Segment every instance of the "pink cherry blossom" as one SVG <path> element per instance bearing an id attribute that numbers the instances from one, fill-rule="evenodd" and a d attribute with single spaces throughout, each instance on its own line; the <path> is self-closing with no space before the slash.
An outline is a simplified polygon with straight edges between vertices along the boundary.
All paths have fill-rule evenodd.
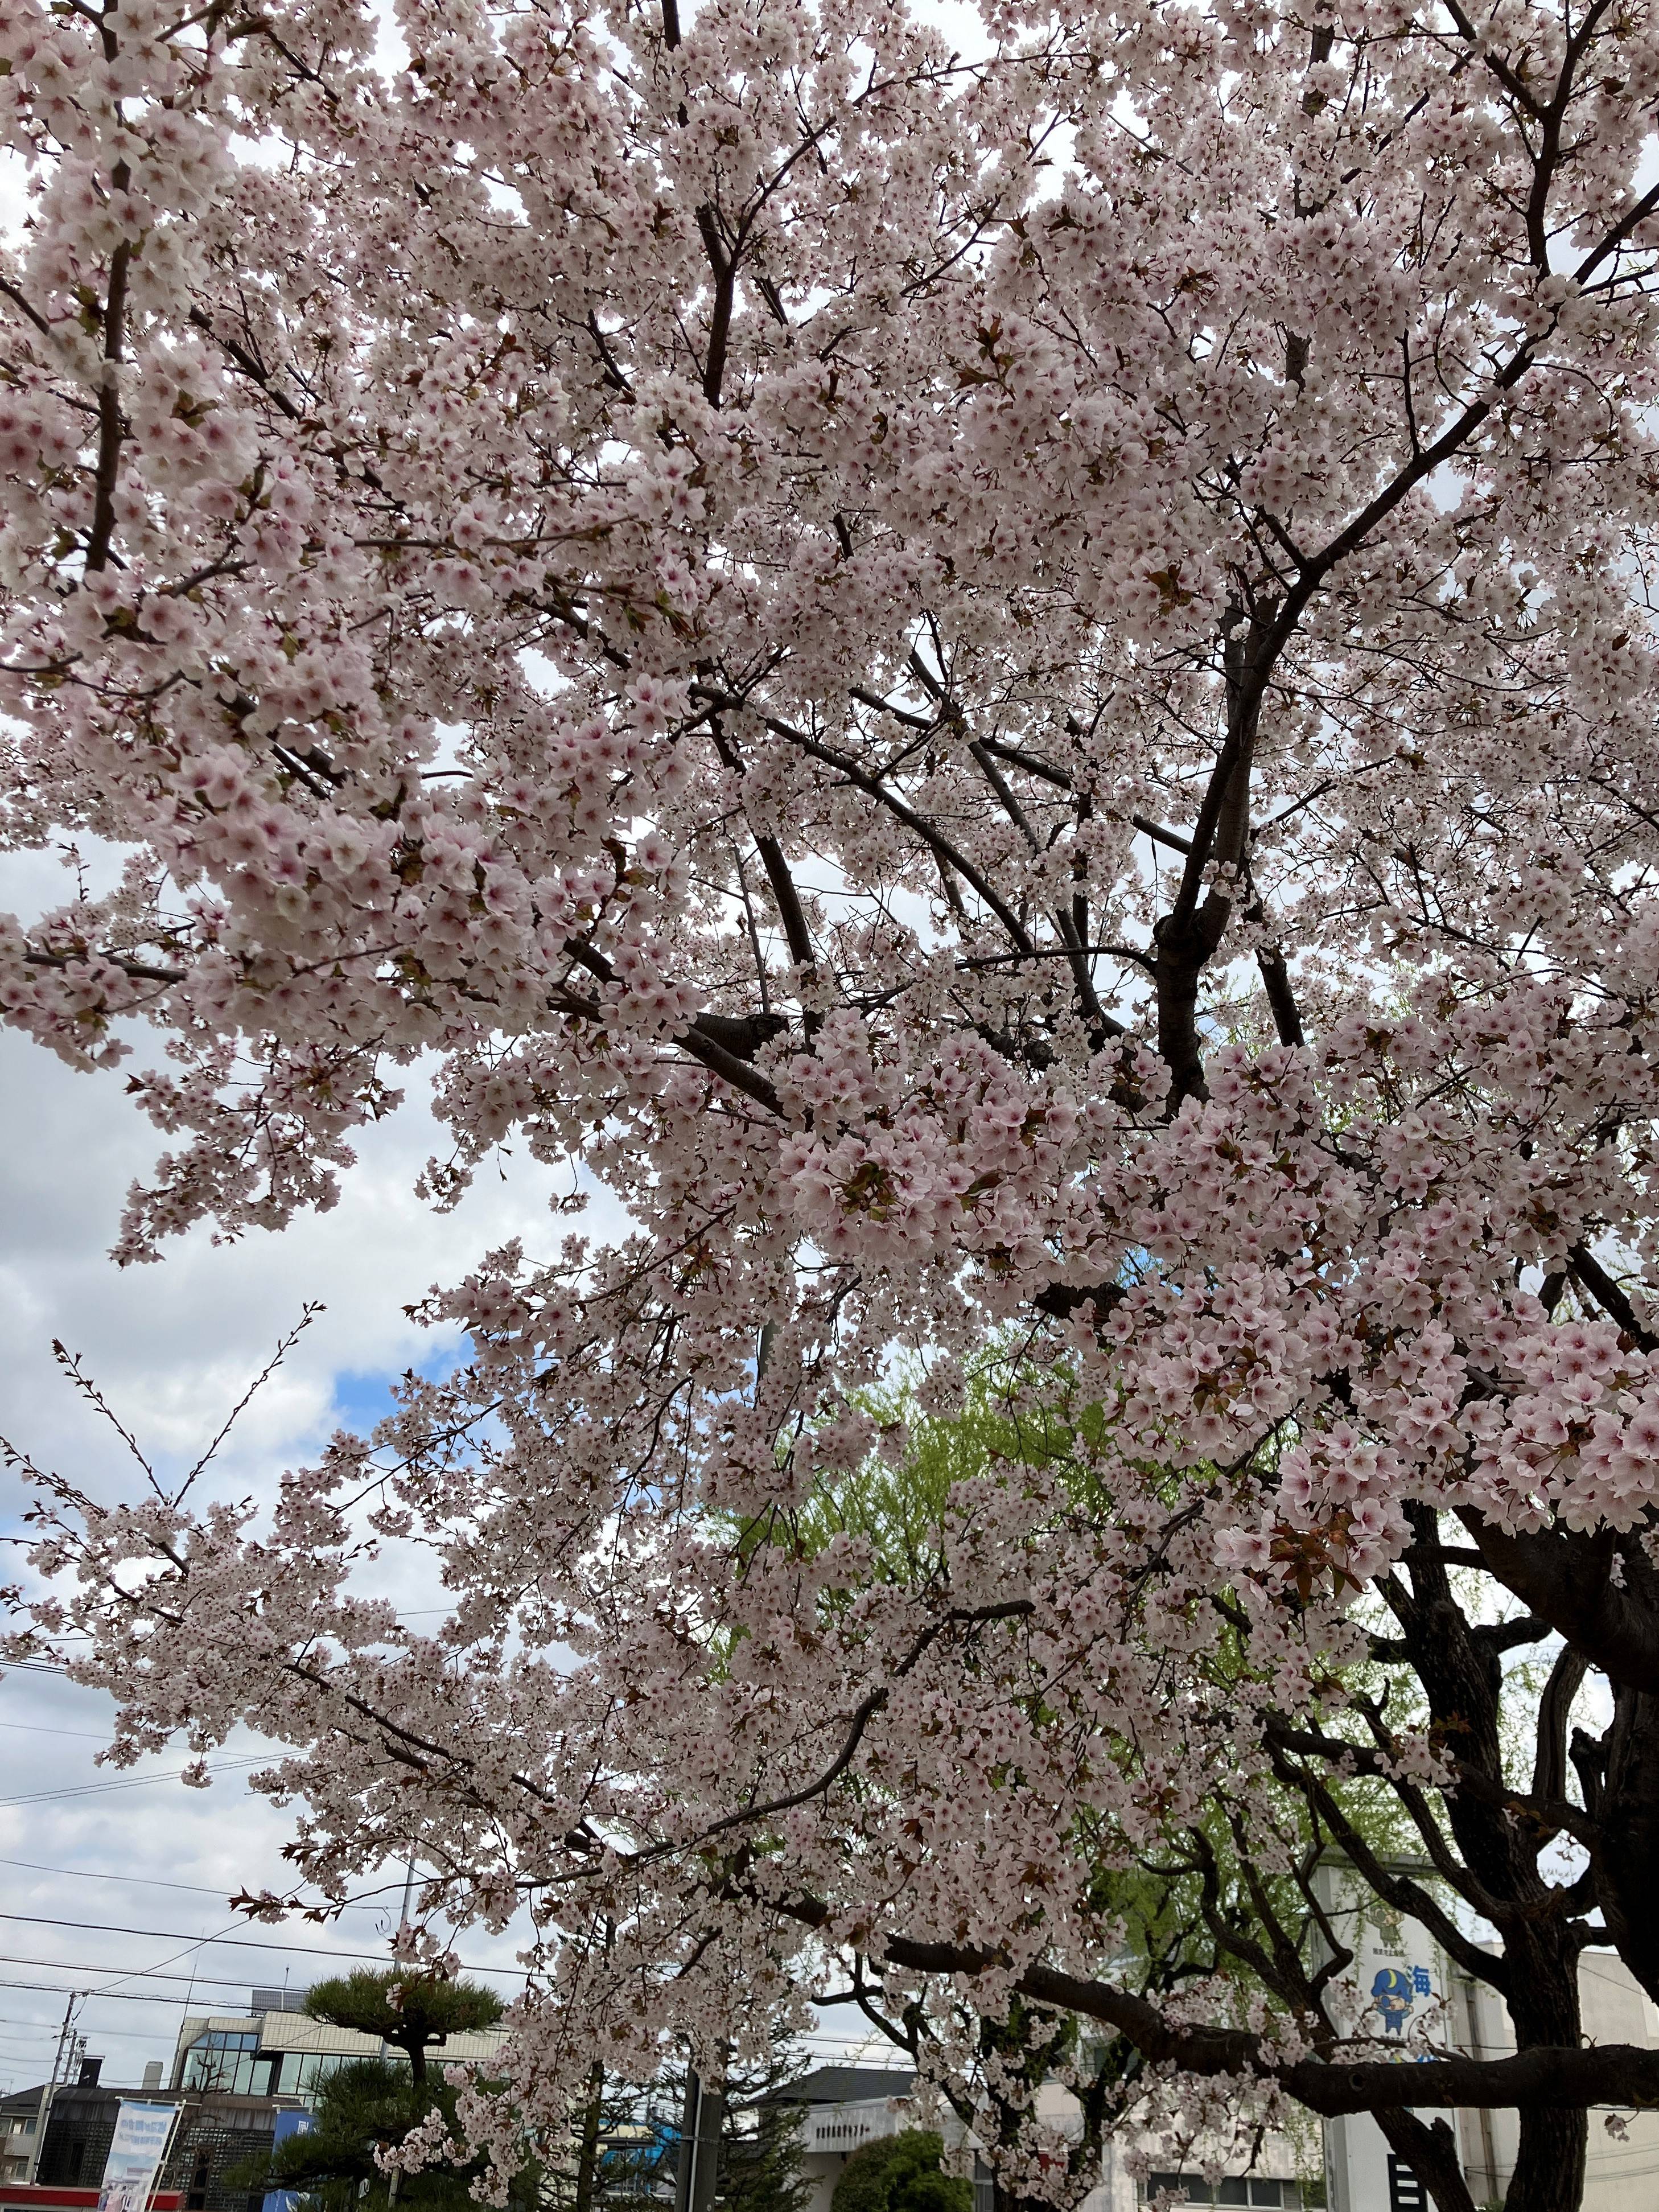
<path id="1" fill-rule="evenodd" d="M 472 1362 L 286 1482 L 269 1517 L 197 1488 L 88 1515 L 47 1484 L 40 1617 L 94 1637 L 77 1672 L 117 1695 L 122 1757 L 183 1729 L 198 1757 L 245 1717 L 288 1747 L 267 1785 L 304 1801 L 299 1863 L 325 1892 L 413 1841 L 436 1907 L 498 1925 L 528 1898 L 540 1933 L 513 2062 L 517 2114 L 556 2125 L 596 2056 L 620 2072 L 786 2033 L 854 1955 L 927 2027 L 927 2081 L 1018 2114 L 994 2147 L 1008 2188 L 1064 2196 L 1042 2126 L 972 2024 L 1058 1990 L 1154 2057 L 1142 2116 L 1251 2116 L 1329 2084 L 1330 2017 L 1280 2008 L 1206 2043 L 1230 1985 L 1195 1982 L 1135 2012 L 1097 1878 L 1199 1816 L 1214 1775 L 1282 1779 L 1289 1715 L 1340 1702 L 1374 1603 L 1405 1607 L 1443 1540 L 1604 1676 L 1618 1717 L 1595 1786 L 1611 1805 L 1659 1678 L 1659 1225 L 1654 1198 L 1659 852 L 1651 556 L 1659 510 L 1659 190 L 1646 182 L 1659 46 L 1648 10 L 1519 0 L 1463 12 L 988 0 L 972 53 L 896 3 L 398 0 L 394 33 L 363 0 L 280 0 L 257 10 L 0 0 L 0 129 L 32 173 L 31 219 L 0 264 L 0 684 L 8 837 L 99 836 L 131 855 L 117 890 L 0 929 L 0 1010 L 75 1066 L 127 1064 L 147 1024 L 164 1060 L 130 1079 L 169 1147 L 118 1232 L 128 1263 L 200 1221 L 234 1236 L 333 1203 L 358 1131 L 429 1054 L 454 1149 L 423 1186 L 441 1204 L 498 1143 L 577 1162 L 628 1211 L 625 1238 L 503 1250 L 428 1307 L 471 1333 Z M 906 1449 L 871 1396 L 908 1359 L 936 1418 L 994 1340 L 1012 1424 L 1080 1405 L 1082 1474 L 1012 1449 L 962 1480 L 908 1580 L 851 1534 L 814 1549 L 791 1533 L 805 1501 Z M 454 1618 L 422 1637 L 364 1592 L 359 1547 L 419 1533 L 441 1559 Z M 1438 1735 L 1381 1720 L 1340 1757 L 1404 1789 L 1473 1788 Z M 1610 1827 L 1590 1855 L 1605 1927 L 1631 1929 L 1650 1910 Z M 507 2158 L 513 2104 L 468 2093 L 462 2125 Z M 1616 1937 L 1658 1997 L 1659 1944 Z"/>

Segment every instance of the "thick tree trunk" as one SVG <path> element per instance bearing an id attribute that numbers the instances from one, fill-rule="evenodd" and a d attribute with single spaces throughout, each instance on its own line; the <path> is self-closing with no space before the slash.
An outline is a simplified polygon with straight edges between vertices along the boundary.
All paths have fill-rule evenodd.
<path id="1" fill-rule="evenodd" d="M 590 2094 L 584 2108 L 579 2147 L 573 2212 L 592 2212 L 595 2197 L 601 2124 L 604 2071 L 597 2061 L 589 2070 L 588 2083 Z"/>
<path id="2" fill-rule="evenodd" d="M 1659 1696 L 1615 1685 L 1613 1722 L 1589 1759 L 1580 1737 L 1574 1752 L 1587 1796 L 1594 1795 L 1600 1841 L 1590 1871 L 1594 1893 L 1611 1941 L 1622 1960 L 1651 1998 L 1659 2002 Z"/>
<path id="3" fill-rule="evenodd" d="M 1447 1814 L 1460 1855 L 1478 1887 L 1474 1895 L 1498 1922 L 1503 1942 L 1502 1988 L 1520 2051 L 1579 2046 L 1582 2038 L 1577 1970 L 1581 1942 L 1563 1890 L 1545 1880 L 1537 1865 L 1540 1832 L 1503 1800 L 1505 1774 L 1501 1738 L 1502 1659 L 1497 1641 L 1471 1624 L 1457 1600 L 1438 1551 L 1436 1519 L 1425 1507 L 1409 1508 L 1416 1538 L 1410 1558 L 1412 1591 L 1396 1583 L 1390 1595 L 1410 1659 L 1427 1696 L 1437 1733 L 1466 1766 L 1492 1784 L 1492 1796 L 1468 1786 L 1448 1793 Z M 1588 2127 L 1583 2112 L 1523 2106 L 1520 2107 L 1516 2166 L 1505 2199 L 1505 2212 L 1577 2212 L 1583 2196 Z M 1541 1747 L 1540 1769 L 1551 1764 Z"/>
<path id="4" fill-rule="evenodd" d="M 1583 2193 L 1588 2136 L 1587 2116 L 1582 2109 L 1545 2109 L 1522 2105 L 1518 2111 L 1519 2131 L 1516 2166 L 1504 2203 L 1504 2212 L 1577 2212 Z M 1581 2034 L 1576 1954 L 1556 1971 L 1529 1978 L 1519 1955 L 1516 1959 L 1516 1988 L 1509 2001 L 1519 2047 L 1577 2043 Z"/>

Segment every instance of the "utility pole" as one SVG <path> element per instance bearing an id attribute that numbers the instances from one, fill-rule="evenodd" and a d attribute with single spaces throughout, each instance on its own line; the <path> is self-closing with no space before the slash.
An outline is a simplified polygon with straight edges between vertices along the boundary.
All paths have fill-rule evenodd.
<path id="1" fill-rule="evenodd" d="M 583 2108 L 578 2154 L 573 2212 L 594 2212 L 599 2165 L 605 2075 L 602 2062 L 595 2060 L 589 2069 L 587 2100 Z"/>
<path id="2" fill-rule="evenodd" d="M 680 2156 L 677 2174 L 674 2212 L 713 2212 L 719 2176 L 719 2160 L 725 2110 L 724 2082 L 718 2087 L 705 2085 L 695 2069 L 689 2067 L 682 2123 Z"/>
<path id="3" fill-rule="evenodd" d="M 688 2067 L 683 2105 L 677 2166 L 673 2212 L 689 2212 L 693 2193 L 701 2100 L 701 2081 L 695 2068 Z"/>
<path id="4" fill-rule="evenodd" d="M 61 2071 L 68 2080 L 68 2072 L 64 2072 L 66 2054 L 72 2071 L 76 2044 L 73 2030 L 75 2008 L 82 1999 L 83 1993 L 71 1992 L 68 1996 L 49 2082 L 41 2088 L 37 2114 L 34 2142 L 26 2176 L 26 2182 L 33 2185 L 38 2175 L 45 2142 L 46 2125 L 53 2095 Z"/>

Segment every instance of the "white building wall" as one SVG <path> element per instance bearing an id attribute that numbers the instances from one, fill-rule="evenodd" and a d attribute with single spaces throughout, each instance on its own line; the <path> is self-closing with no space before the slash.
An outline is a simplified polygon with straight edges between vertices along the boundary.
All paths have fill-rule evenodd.
<path id="1" fill-rule="evenodd" d="M 1646 2112 L 1620 2114 L 1627 2130 L 1623 2141 L 1607 2131 L 1603 2113 L 1591 2113 L 1583 2212 L 1653 2212 L 1659 2204 L 1659 2114 Z M 1580 1955 L 1579 1981 L 1584 2034 L 1590 2042 L 1659 2046 L 1659 2012 L 1620 1959 L 1612 1952 L 1589 1951 Z"/>
<path id="2" fill-rule="evenodd" d="M 1659 2113 L 1620 2113 L 1627 2130 L 1623 2139 L 1607 2131 L 1605 2112 L 1589 2115 L 1586 2183 L 1580 2206 L 1562 2212 L 1659 2212 Z M 1659 2048 L 1659 2012 L 1613 1952 L 1591 1950 L 1580 1955 L 1579 1985 L 1583 2033 L 1591 2044 L 1626 2043 Z M 1513 2108 L 1459 2111 L 1455 2117 L 1465 2176 L 1477 2206 L 1501 2205 L 1513 2176 L 1518 2148 L 1519 2118 Z M 1507 2007 L 1492 1987 L 1459 1973 L 1451 1976 L 1453 2039 L 1459 2047 L 1480 2058 L 1502 2058 L 1515 2052 L 1516 2040 Z M 1369 2121 L 1332 2123 L 1331 2138 L 1370 2126 Z M 1352 2211 L 1332 2191 L 1331 2212 Z M 1369 2211 L 1356 2203 L 1352 2212 Z"/>
<path id="3" fill-rule="evenodd" d="M 890 2100 L 884 2099 L 805 2106 L 802 2108 L 803 2177 L 811 2190 L 804 2212 L 830 2212 L 834 2190 L 848 2158 L 866 2142 L 900 2132 L 915 2123 L 893 2110 Z"/>

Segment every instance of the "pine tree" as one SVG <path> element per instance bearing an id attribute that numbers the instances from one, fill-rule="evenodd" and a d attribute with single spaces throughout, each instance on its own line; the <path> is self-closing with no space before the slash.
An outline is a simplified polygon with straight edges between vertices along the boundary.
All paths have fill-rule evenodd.
<path id="1" fill-rule="evenodd" d="M 450 2034 L 476 2032 L 499 2021 L 505 2007 L 496 1994 L 472 1982 L 410 1970 L 364 1968 L 314 1984 L 307 1995 L 306 2011 L 310 2017 L 380 2039 L 402 2051 L 409 2060 L 413 2080 L 418 2086 L 427 2079 L 426 2052 L 446 2043 Z"/>
<path id="2" fill-rule="evenodd" d="M 447 2085 L 428 2080 L 417 2085 L 402 2066 L 383 2058 L 350 2061 L 323 2081 L 310 2130 L 288 2137 L 270 2153 L 242 2165 L 230 2178 L 251 2189 L 281 2189 L 301 2193 L 315 2212 L 390 2212 L 394 2203 L 401 2212 L 471 2212 L 471 2185 L 482 2170 L 482 2160 L 463 2166 L 440 2164 L 413 2173 L 388 2174 L 377 2162 L 377 2154 L 398 2143 L 435 2107 L 453 2118 L 456 2093 Z M 532 2164 L 514 2178 L 511 2200 L 516 2212 L 526 2212 L 540 2201 L 539 2174 Z"/>
<path id="3" fill-rule="evenodd" d="M 722 2087 L 719 2158 L 714 2195 L 717 2212 L 803 2212 L 810 2190 L 803 2172 L 804 2148 L 798 2108 L 784 2094 L 805 2071 L 798 2059 L 787 2054 L 764 2065 L 729 2065 Z M 685 2074 L 682 2070 L 664 2077 L 663 2094 L 678 2117 L 685 2110 Z"/>

